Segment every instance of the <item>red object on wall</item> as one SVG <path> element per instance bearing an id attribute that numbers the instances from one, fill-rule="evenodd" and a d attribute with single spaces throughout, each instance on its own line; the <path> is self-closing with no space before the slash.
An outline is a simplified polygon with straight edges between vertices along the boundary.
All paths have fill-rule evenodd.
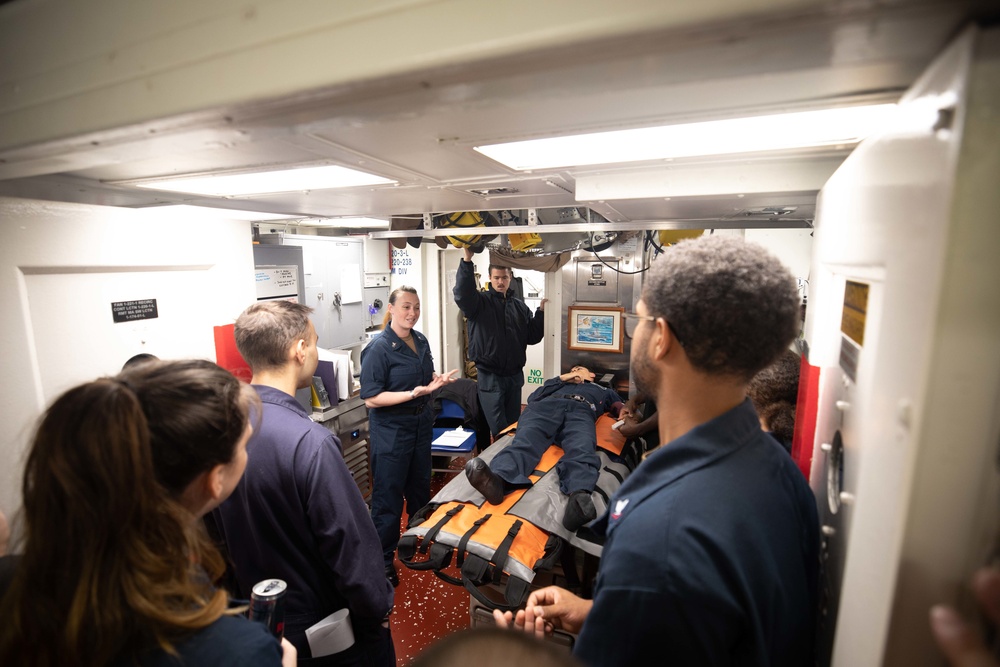
<path id="1" fill-rule="evenodd" d="M 216 351 L 216 363 L 221 367 L 229 371 L 239 380 L 250 383 L 252 376 L 252 371 L 237 349 L 234 333 L 234 324 L 213 327 Z"/>
<path id="2" fill-rule="evenodd" d="M 810 473 L 817 420 L 820 367 L 810 365 L 804 354 L 801 359 L 799 381 L 796 405 L 795 423 L 792 442 L 792 457 L 808 481 Z"/>

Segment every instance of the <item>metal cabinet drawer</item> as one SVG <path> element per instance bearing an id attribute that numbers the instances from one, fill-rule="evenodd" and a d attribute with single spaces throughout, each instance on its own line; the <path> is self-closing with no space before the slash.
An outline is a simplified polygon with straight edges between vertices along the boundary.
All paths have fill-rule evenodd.
<path id="1" fill-rule="evenodd" d="M 334 423 L 331 429 L 337 432 L 343 432 L 355 430 L 361 426 L 367 424 L 368 418 L 368 412 L 366 407 L 363 402 L 359 402 L 356 406 L 350 408 L 339 414 L 332 420 Z"/>
<path id="2" fill-rule="evenodd" d="M 346 454 L 348 450 L 353 448 L 357 443 L 367 440 L 369 436 L 369 430 L 367 426 L 367 421 L 352 429 L 335 432 L 341 442 L 342 448 Z"/>
<path id="3" fill-rule="evenodd" d="M 355 397 L 341 403 L 337 408 L 334 416 L 318 421 L 326 428 L 337 436 L 340 441 L 345 463 L 350 471 L 364 499 L 369 502 L 371 493 L 371 478 L 369 442 L 368 411 L 363 401 Z M 325 414 L 331 414 L 330 409 Z"/>

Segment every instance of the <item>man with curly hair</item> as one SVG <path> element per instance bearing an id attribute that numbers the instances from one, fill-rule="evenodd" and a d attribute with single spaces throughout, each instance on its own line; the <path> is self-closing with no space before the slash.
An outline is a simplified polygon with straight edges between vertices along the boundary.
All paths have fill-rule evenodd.
<path id="1" fill-rule="evenodd" d="M 762 429 L 770 433 L 791 454 L 801 361 L 800 355 L 791 350 L 785 350 L 775 362 L 755 375 L 748 386 L 747 395 L 751 400 L 758 415 Z"/>
<path id="2" fill-rule="evenodd" d="M 763 431 L 746 391 L 752 377 L 779 357 L 797 335 L 799 306 L 795 282 L 790 273 L 763 248 L 734 237 L 706 236 L 674 245 L 652 266 L 634 317 L 638 319 L 631 347 L 631 374 L 639 391 L 656 399 L 661 446 L 650 453 L 610 500 L 609 512 L 592 524 L 606 539 L 592 601 L 582 599 L 556 586 L 535 591 L 518 615 L 494 613 L 498 623 L 541 634 L 556 627 L 580 634 L 573 652 L 587 665 L 645 664 L 652 654 L 673 665 L 813 665 L 817 595 L 819 535 L 816 502 L 804 477 L 778 443 Z"/>

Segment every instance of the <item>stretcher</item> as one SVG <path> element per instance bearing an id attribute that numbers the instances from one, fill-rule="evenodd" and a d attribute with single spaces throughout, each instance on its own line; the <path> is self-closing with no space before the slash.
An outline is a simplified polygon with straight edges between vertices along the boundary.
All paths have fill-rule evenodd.
<path id="1" fill-rule="evenodd" d="M 511 610 L 520 607 L 527 597 L 536 574 L 557 564 L 566 545 L 570 545 L 599 558 L 603 547 L 601 540 L 585 527 L 573 533 L 563 527 L 562 520 L 568 499 L 559 489 L 559 480 L 555 467 L 562 454 L 561 447 L 552 444 L 543 455 L 531 478 L 532 486 L 509 493 L 500 505 L 489 505 L 462 473 L 456 476 L 432 498 L 431 502 L 414 515 L 400 539 L 398 550 L 399 560 L 413 570 L 431 570 L 441 579 L 466 588 L 480 603 L 492 609 Z M 600 472 L 593 498 L 598 517 L 605 511 L 612 495 L 640 461 L 640 441 L 627 440 L 611 427 L 616 420 L 604 414 L 596 423 Z M 513 434 L 507 434 L 481 453 L 481 458 L 488 462 L 513 441 Z M 485 586 L 504 591 L 502 602 L 484 591 Z"/>

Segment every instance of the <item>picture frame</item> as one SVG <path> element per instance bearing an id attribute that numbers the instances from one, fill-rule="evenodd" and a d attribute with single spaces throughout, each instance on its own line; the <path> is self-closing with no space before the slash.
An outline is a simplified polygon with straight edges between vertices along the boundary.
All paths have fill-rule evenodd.
<path id="1" fill-rule="evenodd" d="M 597 352 L 622 353 L 624 349 L 623 322 L 624 318 L 624 308 L 589 306 L 568 306 L 568 337 L 567 346 L 569 350 L 580 350 Z"/>

